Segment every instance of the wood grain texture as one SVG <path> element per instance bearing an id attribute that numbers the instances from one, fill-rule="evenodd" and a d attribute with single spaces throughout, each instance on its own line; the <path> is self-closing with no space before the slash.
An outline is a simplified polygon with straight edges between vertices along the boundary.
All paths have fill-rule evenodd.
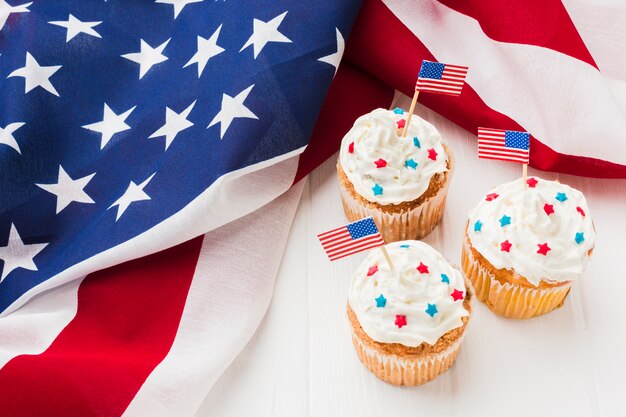
<path id="1" fill-rule="evenodd" d="M 290 416 L 332 417 L 357 416 L 517 416 L 626 416 L 626 404 L 621 397 L 626 383 L 626 328 L 622 319 L 626 293 L 623 262 L 626 254 L 626 181 L 589 179 L 528 170 L 529 174 L 562 181 L 582 191 L 587 197 L 598 235 L 594 256 L 581 281 L 575 285 L 563 308 L 546 316 L 526 321 L 513 321 L 496 317 L 483 305 L 478 302 L 456 364 L 448 372 L 425 386 L 414 388 L 397 388 L 378 380 L 361 365 L 351 343 L 345 308 L 351 274 L 365 257 L 364 253 L 330 263 L 327 259 L 315 235 L 346 222 L 341 208 L 334 156 L 311 175 L 296 216 L 270 308 L 256 335 L 210 392 L 197 416 Z M 454 264 L 459 264 L 464 226 L 468 212 L 491 187 L 521 177 L 521 165 L 477 159 L 476 135 L 465 131 L 418 104 L 416 113 L 436 126 L 452 148 L 457 162 L 442 223 L 424 240 L 440 251 Z M 396 100 L 401 107 L 408 108 L 410 98 L 397 95 Z"/>

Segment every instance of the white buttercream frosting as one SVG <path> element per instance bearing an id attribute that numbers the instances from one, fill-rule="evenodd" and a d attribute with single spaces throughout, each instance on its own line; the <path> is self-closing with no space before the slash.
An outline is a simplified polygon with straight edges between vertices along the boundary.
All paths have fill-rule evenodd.
<path id="1" fill-rule="evenodd" d="M 469 214 L 468 235 L 472 246 L 496 268 L 503 268 L 513 270 L 534 285 L 538 285 L 542 280 L 556 282 L 570 281 L 579 277 L 583 272 L 589 260 L 589 251 L 594 247 L 596 234 L 585 197 L 581 192 L 564 184 L 535 177 L 530 177 L 530 185 L 525 190 L 522 179 L 498 186 L 488 193 L 482 200 Z"/>
<path id="2" fill-rule="evenodd" d="M 443 147 L 441 136 L 435 127 L 416 115 L 412 116 L 406 137 L 400 137 L 402 130 L 397 124 L 403 119 L 406 123 L 407 113 L 399 114 L 400 110 L 394 111 L 382 109 L 376 109 L 370 113 L 362 116 L 356 120 L 353 127 L 344 137 L 341 146 L 339 159 L 341 166 L 357 193 L 369 201 L 384 205 L 401 203 L 417 199 L 428 189 L 431 179 L 435 174 L 447 171 L 447 156 Z"/>
<path id="3" fill-rule="evenodd" d="M 385 246 L 395 267 L 395 274 L 391 271 L 380 248 L 372 250 L 356 271 L 352 279 L 349 296 L 349 304 L 366 334 L 378 342 L 397 343 L 412 347 L 425 343 L 432 345 L 447 332 L 463 325 L 462 317 L 468 316 L 469 312 L 463 306 L 466 289 L 462 274 L 445 260 L 442 255 L 428 245 L 420 241 L 407 240 L 391 243 Z"/>

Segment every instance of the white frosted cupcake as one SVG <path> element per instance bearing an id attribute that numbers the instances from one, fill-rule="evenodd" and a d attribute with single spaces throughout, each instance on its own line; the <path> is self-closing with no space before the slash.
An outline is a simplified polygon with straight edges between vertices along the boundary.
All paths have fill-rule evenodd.
<path id="1" fill-rule="evenodd" d="M 406 115 L 402 109 L 391 110 L 377 109 L 356 120 L 353 127 L 343 138 L 337 167 L 344 210 L 349 220 L 354 221 L 365 217 L 372 216 L 386 242 L 408 239 L 420 239 L 432 231 L 442 218 L 453 165 L 452 156 L 435 127 L 418 116 L 413 116 L 405 138 L 400 136 L 406 122 Z"/>
<path id="2" fill-rule="evenodd" d="M 572 281 L 581 276 L 589 260 L 595 244 L 595 231 L 586 200 L 581 192 L 559 182 L 530 177 L 526 190 L 521 179 L 501 185 L 490 191 L 470 213 L 462 253 L 462 264 L 464 272 L 472 282 L 478 298 L 497 314 L 510 318 L 525 319 L 548 313 L 561 305 L 570 290 Z"/>
<path id="3" fill-rule="evenodd" d="M 385 245 L 395 267 L 395 272 L 391 271 L 380 249 L 373 249 L 356 271 L 352 279 L 347 310 L 352 330 L 352 340 L 361 362 L 380 379 L 395 385 L 420 385 L 433 379 L 448 369 L 454 362 L 464 335 L 471 312 L 472 289 L 461 273 L 447 262 L 441 254 L 423 242 L 415 241 L 401 241 Z"/>

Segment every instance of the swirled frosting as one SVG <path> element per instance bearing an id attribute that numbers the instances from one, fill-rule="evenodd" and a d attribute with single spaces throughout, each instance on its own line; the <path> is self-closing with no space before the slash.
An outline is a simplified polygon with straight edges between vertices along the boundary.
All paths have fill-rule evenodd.
<path id="1" fill-rule="evenodd" d="M 498 186 L 488 193 L 482 200 L 469 214 L 468 235 L 472 246 L 496 268 L 512 269 L 536 287 L 542 281 L 563 282 L 578 278 L 583 272 L 589 260 L 589 252 L 595 245 L 595 231 L 586 200 L 581 192 L 566 185 L 553 181 L 549 181 L 536 177 L 529 177 L 526 190 L 522 179 Z"/>
<path id="2" fill-rule="evenodd" d="M 401 203 L 417 199 L 428 189 L 431 179 L 435 174 L 447 171 L 447 156 L 442 144 L 441 136 L 435 127 L 416 115 L 412 116 L 406 137 L 399 137 L 408 115 L 400 109 L 393 110 L 377 109 L 370 113 L 362 116 L 356 120 L 352 128 L 343 139 L 340 151 L 340 161 L 341 167 L 359 195 L 369 201 L 384 205 Z"/>
<path id="3" fill-rule="evenodd" d="M 408 240 L 391 243 L 385 246 L 395 267 L 395 274 L 391 271 L 380 248 L 372 250 L 356 271 L 352 279 L 349 296 L 349 304 L 366 334 L 378 342 L 391 343 L 399 343 L 413 348 L 424 342 L 433 345 L 447 332 L 463 325 L 462 317 L 470 315 L 463 305 L 466 289 L 463 276 L 444 259 L 442 255 L 424 242 Z"/>

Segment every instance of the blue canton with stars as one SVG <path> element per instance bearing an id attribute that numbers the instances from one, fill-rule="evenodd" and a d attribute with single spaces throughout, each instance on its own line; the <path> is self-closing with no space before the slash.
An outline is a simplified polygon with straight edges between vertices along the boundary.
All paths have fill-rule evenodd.
<path id="1" fill-rule="evenodd" d="M 181 211 L 225 174 L 295 151 L 306 146 L 339 61 L 340 53 L 362 1 L 318 1 L 313 8 L 305 2 L 279 0 L 243 6 L 238 2 L 208 0 L 173 4 L 150 1 L 57 0 L 53 1 L 9 1 L 12 5 L 23 4 L 27 12 L 0 8 L 0 170 L 0 268 L 0 313 L 26 292 L 72 266 L 134 238 Z"/>
<path id="2" fill-rule="evenodd" d="M 510 148 L 514 148 L 527 150 L 529 149 L 530 137 L 529 133 L 525 132 L 511 131 L 505 131 L 505 146 Z"/>
<path id="3" fill-rule="evenodd" d="M 379 232 L 376 225 L 371 217 L 365 219 L 354 222 L 346 225 L 351 237 L 353 240 L 361 238 L 365 236 L 371 235 L 375 234 Z"/>
<path id="4" fill-rule="evenodd" d="M 443 72 L 445 67 L 444 63 L 435 62 L 427 61 L 423 61 L 420 71 L 418 75 L 419 78 L 440 79 L 442 78 Z"/>

